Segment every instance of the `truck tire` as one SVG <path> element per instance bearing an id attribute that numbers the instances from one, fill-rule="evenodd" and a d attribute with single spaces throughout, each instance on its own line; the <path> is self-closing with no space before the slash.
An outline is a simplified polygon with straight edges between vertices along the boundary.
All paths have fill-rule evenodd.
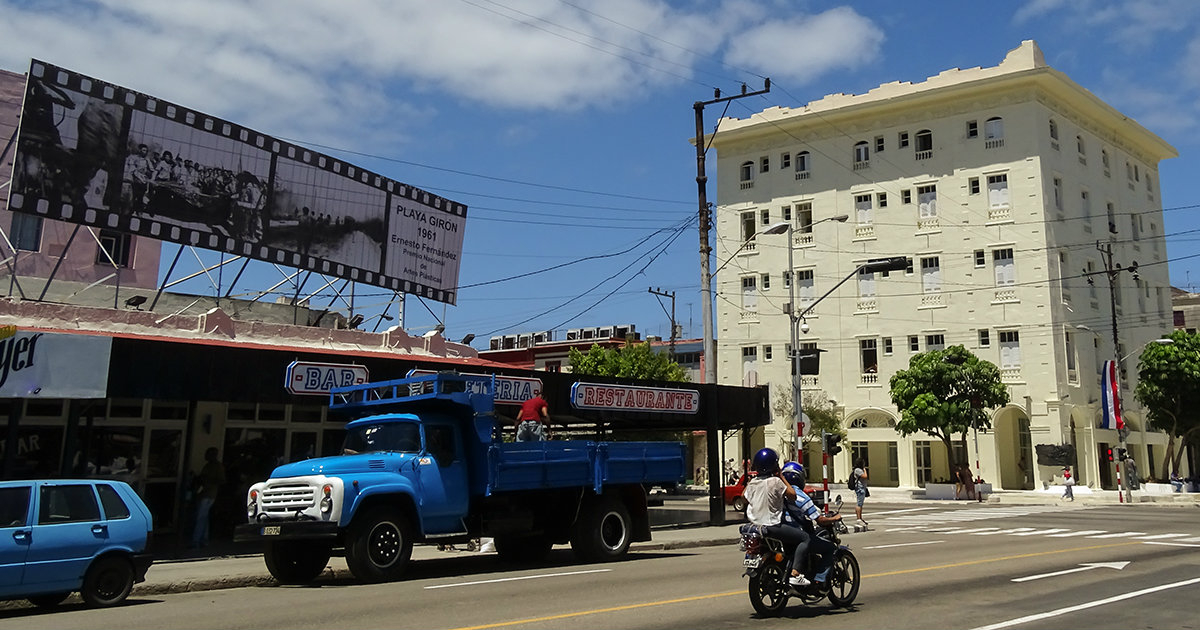
<path id="1" fill-rule="evenodd" d="M 543 561 L 547 558 L 552 547 L 552 543 L 549 539 L 542 536 L 503 536 L 493 539 L 498 557 L 505 563 L 534 563 Z"/>
<path id="2" fill-rule="evenodd" d="M 311 583 L 326 567 L 331 555 L 331 548 L 329 544 L 307 541 L 278 541 L 267 543 L 264 552 L 264 560 L 269 572 L 282 585 L 298 585 Z"/>
<path id="3" fill-rule="evenodd" d="M 630 545 L 632 533 L 631 520 L 628 510 L 622 502 L 611 498 L 606 498 L 587 503 L 581 512 L 572 530 L 571 543 L 572 549 L 580 558 L 590 562 L 599 562 L 615 560 L 625 555 Z"/>
<path id="4" fill-rule="evenodd" d="M 401 577 L 411 556 L 413 541 L 409 521 L 405 514 L 398 510 L 390 508 L 375 508 L 355 519 L 349 530 L 346 548 L 346 558 L 348 566 L 355 578 L 364 582 L 379 582 L 396 580 Z"/>
<path id="5" fill-rule="evenodd" d="M 134 569 L 129 559 L 119 556 L 107 556 L 98 559 L 90 566 L 85 574 L 80 592 L 83 599 L 90 607 L 109 607 L 123 602 L 131 592 L 135 580 Z"/>

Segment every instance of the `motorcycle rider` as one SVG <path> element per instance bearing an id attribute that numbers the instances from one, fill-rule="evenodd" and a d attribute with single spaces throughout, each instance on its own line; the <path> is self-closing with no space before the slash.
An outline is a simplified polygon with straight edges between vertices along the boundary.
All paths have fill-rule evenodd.
<path id="1" fill-rule="evenodd" d="M 842 519 L 840 515 L 824 515 L 815 505 L 811 498 L 804 492 L 805 476 L 803 465 L 796 462 L 787 462 L 782 469 L 783 478 L 794 488 L 796 495 L 795 500 L 785 501 L 783 523 L 800 528 L 804 531 L 807 539 L 805 543 L 796 547 L 795 556 L 801 559 L 799 566 L 803 566 L 802 561 L 804 553 L 812 551 L 822 554 L 822 563 L 814 577 L 814 581 L 819 589 L 824 586 L 835 559 L 836 544 L 816 535 L 815 525 L 826 527 Z"/>
<path id="2" fill-rule="evenodd" d="M 797 495 L 795 490 L 782 475 L 778 453 L 770 448 L 763 448 L 756 453 L 752 461 L 752 468 L 757 475 L 746 485 L 743 495 L 747 501 L 745 513 L 750 522 L 763 528 L 765 535 L 782 541 L 786 544 L 807 545 L 808 536 L 803 529 L 782 523 L 785 501 L 794 501 Z M 811 583 L 802 575 L 801 567 L 802 553 L 793 553 L 791 573 L 788 583 L 794 587 L 805 587 Z"/>

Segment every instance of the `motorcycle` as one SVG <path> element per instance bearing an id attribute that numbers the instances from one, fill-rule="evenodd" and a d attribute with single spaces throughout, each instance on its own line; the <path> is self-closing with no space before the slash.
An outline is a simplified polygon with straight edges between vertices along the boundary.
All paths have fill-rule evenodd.
<path id="1" fill-rule="evenodd" d="M 795 547 L 786 545 L 781 541 L 764 535 L 761 527 L 752 524 L 742 525 L 740 546 L 744 553 L 744 575 L 749 577 L 748 591 L 751 602 L 756 612 L 764 616 L 775 616 L 781 612 L 791 597 L 797 597 L 807 605 L 813 605 L 827 597 L 834 606 L 850 608 L 857 596 L 861 577 L 858 561 L 848 547 L 840 543 L 840 535 L 848 532 L 845 525 L 839 520 L 829 525 L 816 527 L 816 535 L 834 546 L 835 558 L 827 579 L 822 587 L 811 581 L 822 562 L 815 545 L 811 545 L 802 573 L 812 582 L 806 587 L 793 587 L 788 582 L 791 572 L 791 555 Z M 843 502 L 840 494 L 835 500 L 834 514 L 839 513 Z"/>

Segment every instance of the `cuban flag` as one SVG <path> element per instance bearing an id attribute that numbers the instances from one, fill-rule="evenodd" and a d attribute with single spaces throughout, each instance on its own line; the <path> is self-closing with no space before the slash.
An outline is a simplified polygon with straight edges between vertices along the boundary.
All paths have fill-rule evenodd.
<path id="1" fill-rule="evenodd" d="M 1124 424 L 1121 415 L 1116 361 L 1108 360 L 1103 364 L 1101 389 L 1102 399 L 1102 419 L 1100 428 L 1120 430 L 1124 428 Z"/>

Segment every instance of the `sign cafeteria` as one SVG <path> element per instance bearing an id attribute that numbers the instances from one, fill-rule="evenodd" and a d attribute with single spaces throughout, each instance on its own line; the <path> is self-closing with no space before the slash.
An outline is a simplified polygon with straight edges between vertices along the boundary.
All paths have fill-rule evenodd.
<path id="1" fill-rule="evenodd" d="M 654 388 L 577 382 L 571 388 L 571 402 L 573 407 L 581 409 L 600 409 L 650 411 L 654 412 L 694 414 L 698 412 L 699 402 L 699 391 L 683 389 Z"/>

